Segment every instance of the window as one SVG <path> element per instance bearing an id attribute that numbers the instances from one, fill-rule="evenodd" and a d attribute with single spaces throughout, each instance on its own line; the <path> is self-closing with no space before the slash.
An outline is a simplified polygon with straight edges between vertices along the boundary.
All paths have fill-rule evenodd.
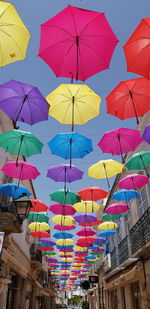
<path id="1" fill-rule="evenodd" d="M 112 290 L 111 293 L 111 299 L 112 309 L 118 309 L 118 305 L 117 294 L 117 290 L 115 289 L 116 290 Z"/>
<path id="2" fill-rule="evenodd" d="M 143 187 L 140 192 L 140 195 L 138 199 L 139 211 L 140 216 L 142 216 L 145 212 L 147 210 L 148 204 L 146 195 L 146 191 L 145 187 Z"/>
<path id="3" fill-rule="evenodd" d="M 140 309 L 142 309 L 141 302 L 140 288 L 139 283 L 137 280 L 136 282 L 132 283 L 131 284 L 131 292 L 132 296 L 133 308 Z"/>

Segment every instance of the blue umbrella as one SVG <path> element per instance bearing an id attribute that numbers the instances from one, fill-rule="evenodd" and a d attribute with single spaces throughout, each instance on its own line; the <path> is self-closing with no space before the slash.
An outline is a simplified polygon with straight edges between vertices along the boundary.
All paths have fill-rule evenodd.
<path id="1" fill-rule="evenodd" d="M 61 249 L 66 250 L 64 249 L 68 250 L 66 249 L 72 249 L 73 247 L 73 245 L 67 246 L 63 246 L 57 245 L 58 250 L 59 249 Z"/>
<path id="2" fill-rule="evenodd" d="M 139 197 L 140 193 L 134 190 L 130 190 L 123 189 L 116 191 L 112 196 L 112 197 L 114 200 L 123 201 L 127 201 L 132 199 L 135 198 Z"/>
<path id="3" fill-rule="evenodd" d="M 79 134 L 74 132 L 69 132 L 71 133 L 61 133 L 55 136 L 52 140 L 48 142 L 48 145 L 51 151 L 51 153 L 59 156 L 65 159 L 70 159 L 70 166 L 72 158 L 82 158 L 92 151 L 93 151 L 92 143 L 91 139 L 90 139 Z"/>
<path id="4" fill-rule="evenodd" d="M 114 230 L 104 230 L 106 231 L 102 231 L 97 235 L 100 237 L 114 236 L 117 232 Z"/>
<path id="5" fill-rule="evenodd" d="M 4 194 L 2 195 L 13 197 L 15 199 L 16 199 L 23 195 L 24 194 L 28 196 L 33 194 L 29 192 L 24 186 L 20 185 L 18 187 L 18 184 L 14 183 L 6 183 L 0 186 L 0 194 Z"/>
<path id="6" fill-rule="evenodd" d="M 62 232 L 64 233 L 61 232 L 57 232 L 59 233 L 56 233 L 52 236 L 57 239 L 62 239 L 73 238 L 74 235 L 70 233 Z"/>

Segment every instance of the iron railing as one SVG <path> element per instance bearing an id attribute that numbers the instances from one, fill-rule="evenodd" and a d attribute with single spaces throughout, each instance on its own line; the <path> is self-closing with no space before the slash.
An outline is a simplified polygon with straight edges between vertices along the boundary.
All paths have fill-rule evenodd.
<path id="1" fill-rule="evenodd" d="M 111 270 L 115 269 L 118 265 L 117 264 L 117 255 L 116 248 L 110 253 L 111 257 Z"/>
<path id="2" fill-rule="evenodd" d="M 121 264 L 128 259 L 130 255 L 129 250 L 129 245 L 128 236 L 126 236 L 120 243 L 118 246 L 119 259 L 119 263 Z"/>

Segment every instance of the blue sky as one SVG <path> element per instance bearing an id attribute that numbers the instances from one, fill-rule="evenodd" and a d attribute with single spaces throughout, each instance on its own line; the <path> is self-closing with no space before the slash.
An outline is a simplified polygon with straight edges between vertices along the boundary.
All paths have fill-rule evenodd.
<path id="1" fill-rule="evenodd" d="M 11 64 L 1 69 L 0 80 L 0 84 L 12 79 L 14 79 L 37 86 L 45 96 L 62 83 L 67 83 L 71 81 L 65 78 L 56 78 L 54 74 L 44 61 L 37 56 L 39 47 L 40 33 L 40 24 L 46 21 L 56 14 L 69 4 L 87 9 L 104 12 L 111 26 L 119 40 L 119 43 L 116 48 L 111 62 L 110 69 L 99 73 L 88 79 L 85 83 L 93 89 L 96 93 L 102 97 L 101 109 L 100 116 L 90 121 L 83 126 L 75 126 L 75 131 L 80 133 L 92 139 L 94 151 L 83 159 L 73 160 L 75 165 L 85 172 L 83 180 L 70 184 L 69 188 L 74 191 L 77 191 L 84 187 L 91 185 L 97 185 L 107 190 L 107 184 L 105 180 L 95 180 L 87 176 L 87 170 L 90 165 L 102 159 L 110 158 L 111 156 L 102 153 L 96 145 L 105 132 L 116 128 L 123 127 L 135 128 L 136 124 L 135 119 L 126 120 L 122 121 L 110 115 L 106 115 L 106 105 L 105 98 L 109 93 L 120 81 L 137 77 L 134 73 L 127 73 L 124 53 L 122 47 L 139 23 L 142 18 L 149 16 L 150 8 L 150 4 L 149 0 L 128 0 L 124 1 L 116 0 L 76 0 L 72 1 L 58 0 L 46 0 L 42 1 L 32 0 L 23 1 L 17 0 L 13 3 L 21 17 L 31 34 L 31 38 L 28 49 L 26 60 Z M 45 144 L 43 150 L 42 155 L 36 155 L 29 158 L 28 161 L 36 165 L 41 174 L 33 183 L 36 191 L 37 197 L 49 205 L 51 204 L 49 196 L 49 193 L 62 187 L 61 183 L 56 183 L 46 177 L 47 169 L 60 163 L 68 163 L 64 160 L 51 154 L 47 145 L 47 142 L 58 133 L 63 132 L 68 132 L 71 126 L 65 126 L 50 117 L 47 122 L 41 122 L 33 126 L 25 125 L 19 123 L 21 129 L 32 132 L 35 135 Z"/>

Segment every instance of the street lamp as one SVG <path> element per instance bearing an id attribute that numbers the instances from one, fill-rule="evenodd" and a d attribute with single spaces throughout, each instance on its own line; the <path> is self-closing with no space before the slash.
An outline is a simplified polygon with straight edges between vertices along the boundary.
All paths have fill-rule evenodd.
<path id="1" fill-rule="evenodd" d="M 32 205 L 31 201 L 28 196 L 23 196 L 19 198 L 12 201 L 12 211 L 14 211 L 14 214 L 16 218 L 19 223 L 23 223 L 21 222 L 28 216 L 30 208 L 32 207 Z"/>

